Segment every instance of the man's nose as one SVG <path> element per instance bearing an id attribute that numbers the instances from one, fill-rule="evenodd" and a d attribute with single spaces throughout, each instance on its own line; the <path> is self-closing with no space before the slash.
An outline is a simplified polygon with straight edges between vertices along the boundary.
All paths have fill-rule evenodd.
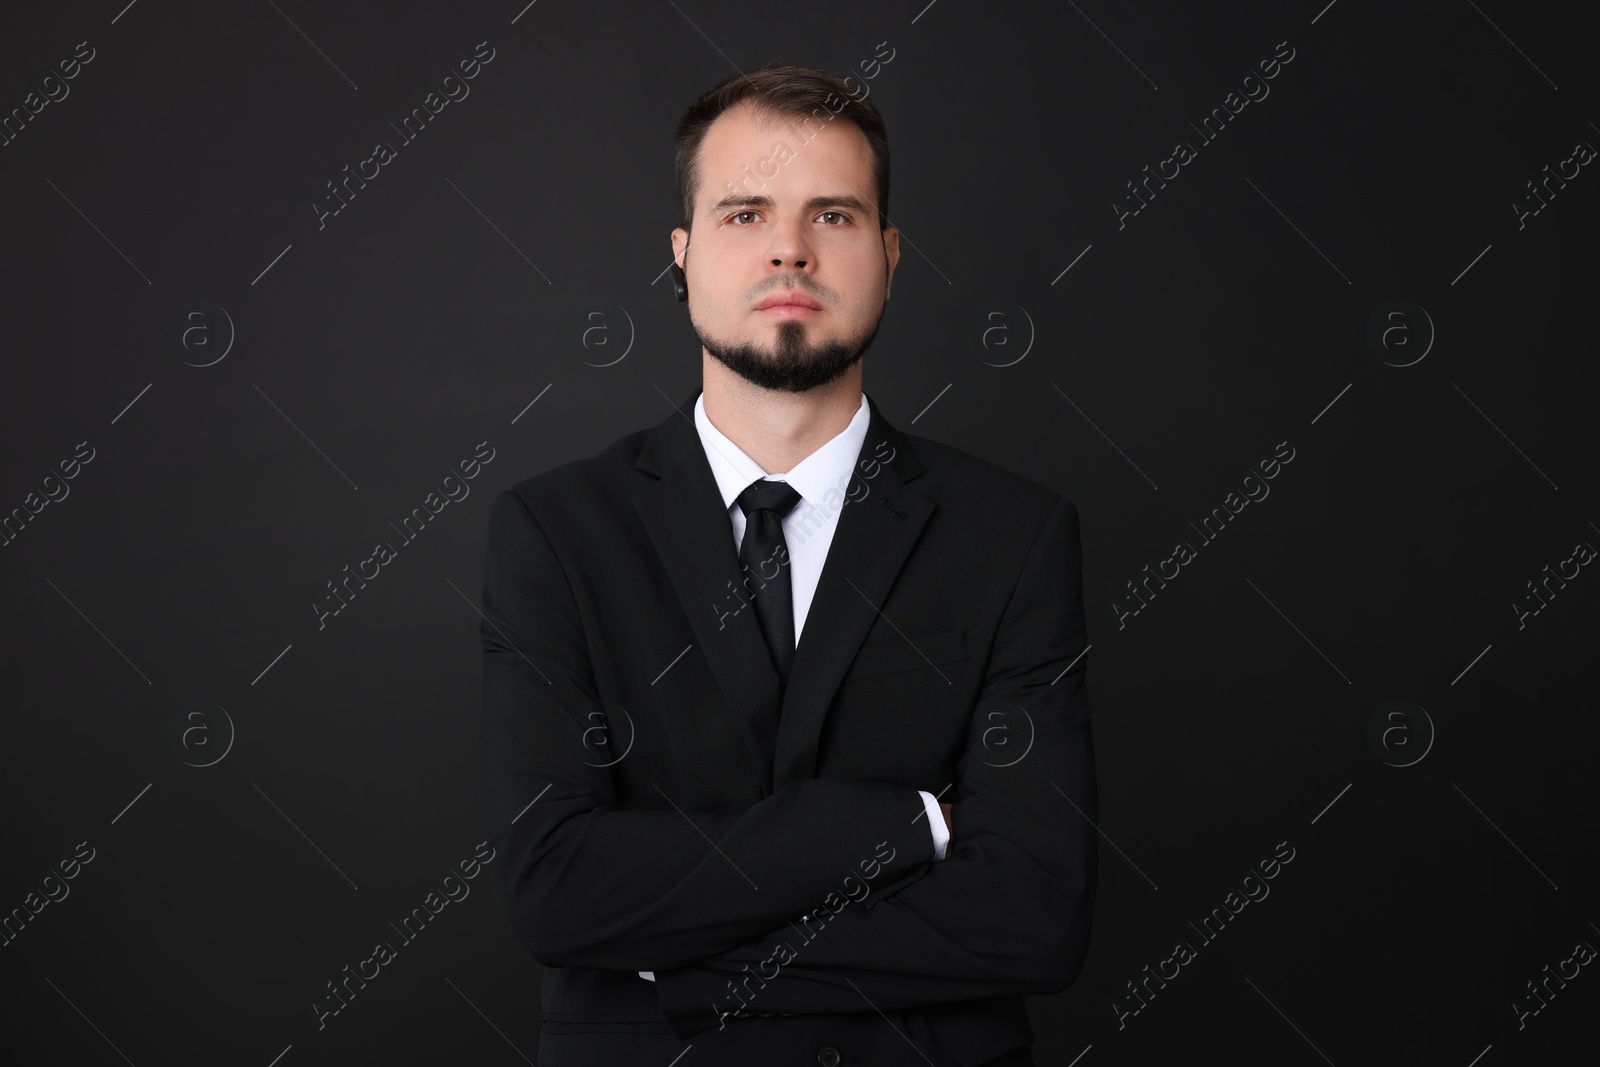
<path id="1" fill-rule="evenodd" d="M 770 263 L 776 267 L 788 267 L 803 270 L 815 259 L 809 248 L 808 235 L 801 222 L 779 223 L 775 230 L 769 249 Z"/>

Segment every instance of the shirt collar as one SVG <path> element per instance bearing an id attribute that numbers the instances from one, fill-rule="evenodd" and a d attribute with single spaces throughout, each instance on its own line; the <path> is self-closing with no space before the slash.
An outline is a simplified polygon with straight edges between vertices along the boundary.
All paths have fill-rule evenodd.
<path id="1" fill-rule="evenodd" d="M 857 411 L 848 426 L 775 480 L 785 480 L 812 506 L 826 513 L 828 494 L 841 495 L 846 492 L 851 473 L 865 441 L 869 426 L 870 410 L 863 392 Z M 704 391 L 696 399 L 694 414 L 695 424 L 726 507 L 731 508 L 739 495 L 754 481 L 769 476 L 760 466 L 711 423 L 704 409 Z"/>

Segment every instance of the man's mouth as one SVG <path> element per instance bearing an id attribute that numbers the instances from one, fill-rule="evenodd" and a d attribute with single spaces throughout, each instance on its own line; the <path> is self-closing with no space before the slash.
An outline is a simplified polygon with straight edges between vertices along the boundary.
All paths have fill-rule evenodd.
<path id="1" fill-rule="evenodd" d="M 795 290 L 781 290 L 768 295 L 756 305 L 756 309 L 772 317 L 784 319 L 806 317 L 820 312 L 822 308 L 819 302 L 802 292 Z"/>

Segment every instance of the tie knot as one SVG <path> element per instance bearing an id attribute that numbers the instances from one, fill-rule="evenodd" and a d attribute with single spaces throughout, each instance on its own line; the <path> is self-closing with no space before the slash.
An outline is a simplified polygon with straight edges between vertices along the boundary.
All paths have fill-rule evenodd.
<path id="1" fill-rule="evenodd" d="M 739 494 L 736 501 L 746 516 L 757 510 L 771 510 L 780 519 L 787 515 L 801 499 L 799 492 L 786 482 L 762 478 L 753 482 Z"/>

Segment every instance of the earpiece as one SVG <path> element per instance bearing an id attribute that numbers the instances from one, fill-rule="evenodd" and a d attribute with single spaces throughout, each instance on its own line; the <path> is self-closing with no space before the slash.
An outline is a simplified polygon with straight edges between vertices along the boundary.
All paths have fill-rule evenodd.
<path id="1" fill-rule="evenodd" d="M 677 302 L 687 302 L 687 296 L 686 276 L 683 269 L 675 263 L 670 268 L 672 275 L 674 292 Z"/>

